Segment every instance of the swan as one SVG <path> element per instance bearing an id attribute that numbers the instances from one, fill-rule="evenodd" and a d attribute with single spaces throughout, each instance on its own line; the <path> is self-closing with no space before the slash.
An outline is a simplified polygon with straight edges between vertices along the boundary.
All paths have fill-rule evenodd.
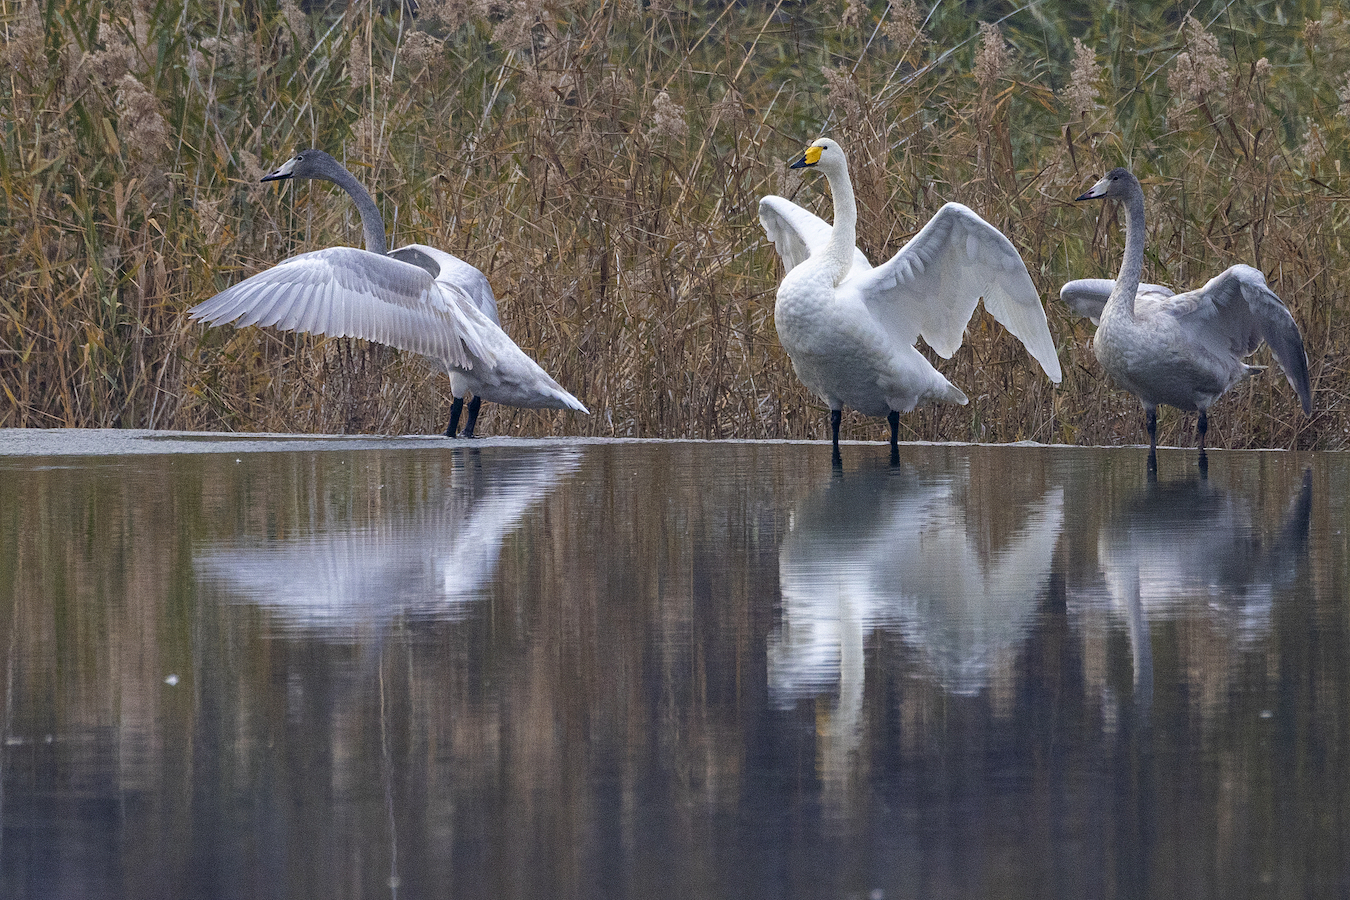
<path id="1" fill-rule="evenodd" d="M 1145 240 L 1144 195 L 1138 179 L 1125 168 L 1115 168 L 1076 200 L 1116 198 L 1126 206 L 1126 247 L 1117 280 L 1085 279 L 1066 283 L 1060 295 L 1073 310 L 1099 325 L 1092 343 L 1095 356 L 1115 381 L 1140 399 L 1145 411 L 1151 462 L 1156 462 L 1157 407 L 1163 404 L 1198 413 L 1199 450 L 1204 465 L 1208 407 L 1234 385 L 1262 369 L 1241 361 L 1264 342 L 1268 343 L 1307 415 L 1312 408 L 1307 358 L 1300 332 L 1290 312 L 1268 286 L 1262 273 L 1249 265 L 1234 265 L 1198 289 L 1177 295 L 1162 285 L 1140 284 Z"/>
<path id="2" fill-rule="evenodd" d="M 949 358 L 961 344 L 966 326 L 980 298 L 994 318 L 1020 339 L 1053 382 L 1060 383 L 1061 371 L 1043 307 L 1023 261 L 1007 238 L 964 205 L 948 202 L 891 260 L 874 269 L 855 244 L 856 207 L 845 155 L 838 142 L 825 138 L 814 141 L 790 168 L 815 168 L 824 173 L 834 199 L 834 227 L 784 197 L 766 196 L 759 203 L 760 221 L 787 268 L 775 303 L 775 327 L 799 379 L 829 405 L 835 463 L 839 461 L 839 425 L 845 404 L 866 415 L 888 417 L 893 461 L 897 456 L 898 416 L 922 403 L 966 404 L 968 399 L 927 361 L 914 345 L 920 336 L 943 358 Z"/>
<path id="3" fill-rule="evenodd" d="M 492 288 L 483 273 L 449 253 L 418 243 L 387 252 L 382 216 L 368 192 L 336 159 L 321 150 L 307 149 L 297 154 L 262 180 L 311 179 L 330 181 L 345 190 L 355 202 L 361 217 L 366 248 L 332 247 L 297 255 L 251 277 L 190 309 L 190 318 L 211 324 L 260 325 L 307 333 L 361 338 L 427 356 L 450 375 L 453 402 L 446 437 L 455 437 L 466 394 L 472 395 L 463 437 L 472 438 L 482 400 L 520 407 L 588 410 L 529 357 L 501 329 Z"/>

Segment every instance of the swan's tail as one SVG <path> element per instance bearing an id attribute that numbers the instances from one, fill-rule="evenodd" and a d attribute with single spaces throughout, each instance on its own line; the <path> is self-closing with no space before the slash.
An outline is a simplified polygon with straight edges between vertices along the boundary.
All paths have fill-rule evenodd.
<path id="1" fill-rule="evenodd" d="M 945 403 L 955 405 L 965 405 L 969 402 L 967 396 L 960 390 L 950 383 L 946 383 L 945 385 L 934 390 L 930 395 L 933 402 Z"/>
<path id="2" fill-rule="evenodd" d="M 589 410 L 573 395 L 560 387 L 556 390 L 556 396 L 559 401 L 559 405 L 555 408 L 571 409 L 589 415 Z"/>
<path id="3" fill-rule="evenodd" d="M 931 403 L 943 403 L 955 405 L 967 405 L 968 399 L 964 393 L 938 374 L 928 388 L 924 392 L 886 398 L 887 404 L 892 410 L 907 414 L 920 405 Z"/>
<path id="4" fill-rule="evenodd" d="M 533 364 L 537 370 L 537 379 L 531 387 L 532 400 L 520 405 L 538 408 L 570 409 L 589 415 L 589 410 L 573 395 L 565 389 L 555 380 L 535 364 Z"/>
<path id="5" fill-rule="evenodd" d="M 559 385 L 549 376 L 540 370 L 541 378 L 528 384 L 503 382 L 487 385 L 468 383 L 468 391 L 480 394 L 484 399 L 495 403 L 529 409 L 569 409 L 586 414 L 590 411 L 574 396 Z"/>

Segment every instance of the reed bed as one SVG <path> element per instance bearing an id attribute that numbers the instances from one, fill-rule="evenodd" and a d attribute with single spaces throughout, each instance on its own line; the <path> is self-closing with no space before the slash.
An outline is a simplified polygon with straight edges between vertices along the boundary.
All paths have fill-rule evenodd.
<path id="1" fill-rule="evenodd" d="M 1145 278 L 1187 288 L 1240 261 L 1258 265 L 1297 318 L 1309 349 L 1316 413 L 1305 419 L 1277 367 L 1231 392 L 1212 416 L 1214 446 L 1347 448 L 1350 135 L 1350 20 L 1334 3 L 937 4 L 867 2 L 702 4 L 652 0 L 441 0 L 412 4 L 120 0 L 0 3 L 0 427 L 131 427 L 312 432 L 434 432 L 445 427 L 449 382 L 415 358 L 377 346 L 255 329 L 204 329 L 184 319 L 192 304 L 291 254 L 335 243 L 360 243 L 360 221 L 343 194 L 319 182 L 278 189 L 257 179 L 300 147 L 317 146 L 338 155 L 374 193 L 396 244 L 417 241 L 451 250 L 490 276 L 510 335 L 592 410 L 591 417 L 485 406 L 485 433 L 727 438 L 826 437 L 826 412 L 798 383 L 772 329 L 773 298 L 782 270 L 756 219 L 759 196 L 778 192 L 831 216 L 825 184 L 784 168 L 808 140 L 827 132 L 849 150 L 860 205 L 859 240 L 874 262 L 892 254 L 948 199 L 969 204 L 1012 238 L 1043 294 L 1066 375 L 1054 388 L 1016 342 L 979 312 L 959 353 L 937 366 L 972 397 L 969 407 L 929 408 L 901 418 L 905 438 L 1117 444 L 1144 440 L 1138 402 L 1110 385 L 1087 348 L 1092 329 L 1056 299 L 1067 278 L 1114 275 L 1124 242 L 1114 210 L 1071 203 L 1104 169 L 1127 163 L 1145 180 L 1151 222 Z M 1194 418 L 1168 410 L 1160 417 L 1161 442 L 1190 444 Z M 882 438 L 885 423 L 849 415 L 848 436 Z"/>

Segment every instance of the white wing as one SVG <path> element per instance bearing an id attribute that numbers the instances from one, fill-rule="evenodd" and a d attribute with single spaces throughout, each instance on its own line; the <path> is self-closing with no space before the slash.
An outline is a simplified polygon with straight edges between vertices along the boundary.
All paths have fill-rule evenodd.
<path id="1" fill-rule="evenodd" d="M 213 324 L 258 325 L 308 333 L 362 338 L 431 357 L 453 367 L 466 370 L 495 361 L 486 339 L 494 326 L 467 296 L 443 290 L 424 267 L 351 247 L 336 247 L 301 254 L 253 276 L 189 310 L 190 317 Z"/>
<path id="2" fill-rule="evenodd" d="M 1115 285 L 1115 279 L 1079 279 L 1068 282 L 1061 288 L 1060 297 L 1078 316 L 1090 318 L 1093 324 L 1098 324 L 1103 309 Z M 1150 297 L 1161 299 L 1173 296 L 1174 292 L 1166 286 L 1146 283 L 1141 283 L 1136 294 L 1137 298 Z"/>
<path id="3" fill-rule="evenodd" d="M 784 198 L 771 195 L 761 199 L 759 209 L 761 224 L 784 262 L 786 271 L 790 271 L 813 254 L 821 250 L 829 242 L 832 226 L 811 212 Z M 855 247 L 852 273 L 869 271 L 872 267 L 864 254 Z"/>
<path id="4" fill-rule="evenodd" d="M 1304 413 L 1311 413 L 1312 406 L 1310 381 L 1306 353 L 1297 324 L 1281 300 L 1269 288 L 1262 273 L 1250 265 L 1234 265 L 1197 290 L 1174 296 L 1161 307 L 1177 318 L 1190 338 L 1211 352 L 1231 355 L 1239 360 L 1256 350 L 1263 341 L 1268 344 L 1300 400 Z"/>
<path id="5" fill-rule="evenodd" d="M 842 286 L 855 288 L 873 316 L 885 327 L 897 344 L 912 345 L 920 336 L 943 357 L 948 359 L 962 343 L 965 328 L 980 298 L 991 315 L 1023 343 L 1053 382 L 1060 382 L 1062 374 L 1041 302 L 1024 264 L 1009 239 L 967 207 L 956 203 L 948 203 L 889 261 L 862 275 L 851 273 Z"/>

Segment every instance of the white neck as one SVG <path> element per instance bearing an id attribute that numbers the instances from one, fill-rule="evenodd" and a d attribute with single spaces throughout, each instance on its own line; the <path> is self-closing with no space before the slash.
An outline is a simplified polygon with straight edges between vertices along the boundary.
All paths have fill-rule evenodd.
<path id="1" fill-rule="evenodd" d="M 833 196 L 834 212 L 831 236 L 824 253 L 823 261 L 831 270 L 833 283 L 836 287 L 844 280 L 852 266 L 856 242 L 856 228 L 857 214 L 855 198 L 847 168 L 839 166 L 839 170 L 827 169 L 825 173 Z"/>

